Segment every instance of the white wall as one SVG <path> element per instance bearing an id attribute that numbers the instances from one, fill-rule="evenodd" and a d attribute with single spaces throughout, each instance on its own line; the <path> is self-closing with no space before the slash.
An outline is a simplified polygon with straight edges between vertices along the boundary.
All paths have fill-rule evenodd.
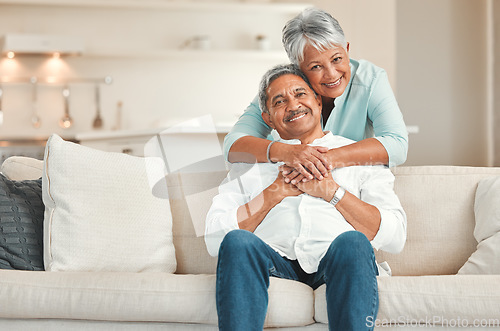
<path id="1" fill-rule="evenodd" d="M 407 164 L 416 165 L 427 164 L 431 165 L 440 164 L 483 166 L 487 165 L 486 94 L 486 0 L 397 0 L 397 64 L 398 100 L 407 124 L 419 125 L 420 133 L 410 136 L 410 144 Z"/>

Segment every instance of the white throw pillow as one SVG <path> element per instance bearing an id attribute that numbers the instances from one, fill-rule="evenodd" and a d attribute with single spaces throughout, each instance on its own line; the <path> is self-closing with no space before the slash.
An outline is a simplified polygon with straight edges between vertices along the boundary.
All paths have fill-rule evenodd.
<path id="1" fill-rule="evenodd" d="M 160 182 L 167 189 L 163 162 L 158 158 L 142 158 L 116 153 L 103 152 L 63 140 L 58 135 L 52 135 L 46 145 L 43 176 L 43 199 L 45 206 L 44 233 L 44 263 L 47 271 L 75 271 L 174 272 L 176 268 L 175 252 L 172 237 L 172 218 L 170 210 L 169 200 L 156 197 L 152 192 L 153 184 L 157 190 Z"/>
<path id="2" fill-rule="evenodd" d="M 478 243 L 477 249 L 457 273 L 462 274 L 500 274 L 500 177 L 490 177 L 480 181 L 477 188 L 474 208 L 476 225 L 475 224 L 474 236 Z"/>

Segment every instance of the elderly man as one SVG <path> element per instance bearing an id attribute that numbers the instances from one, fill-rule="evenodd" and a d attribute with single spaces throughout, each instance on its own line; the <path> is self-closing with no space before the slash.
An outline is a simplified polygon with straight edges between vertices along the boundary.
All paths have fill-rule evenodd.
<path id="1" fill-rule="evenodd" d="M 305 283 L 315 289 L 325 283 L 329 324 L 330 330 L 368 330 L 367 321 L 375 319 L 378 309 L 378 294 L 376 277 L 379 273 L 372 248 L 397 253 L 401 251 L 406 239 L 406 216 L 393 189 L 394 176 L 386 166 L 357 166 L 335 169 L 326 178 L 296 184 L 286 183 L 280 173 L 280 163 L 258 163 L 252 164 L 235 164 L 222 184 L 207 216 L 205 239 L 209 254 L 218 257 L 216 299 L 220 330 L 262 330 L 267 309 L 269 277 L 287 278 Z M 288 144 L 304 144 L 334 148 L 350 144 L 354 141 L 322 131 L 321 120 L 322 100 L 315 93 L 300 70 L 293 65 L 282 65 L 269 70 L 262 79 L 259 97 L 263 120 L 279 133 L 279 141 Z"/>

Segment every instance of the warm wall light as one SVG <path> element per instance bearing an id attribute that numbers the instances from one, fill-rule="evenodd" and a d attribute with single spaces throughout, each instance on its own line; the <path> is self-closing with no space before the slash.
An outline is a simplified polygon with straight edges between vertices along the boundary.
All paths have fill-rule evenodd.
<path id="1" fill-rule="evenodd" d="M 15 53 L 11 51 L 8 51 L 6 54 L 7 58 L 12 59 L 15 57 Z"/>

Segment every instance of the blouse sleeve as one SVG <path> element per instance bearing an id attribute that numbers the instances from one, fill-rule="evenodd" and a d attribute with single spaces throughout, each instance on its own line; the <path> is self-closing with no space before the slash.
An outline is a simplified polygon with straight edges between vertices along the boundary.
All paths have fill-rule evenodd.
<path id="1" fill-rule="evenodd" d="M 372 122 L 375 138 L 380 141 L 387 151 L 389 158 L 389 166 L 401 165 L 406 161 L 408 148 L 408 134 L 404 120 L 388 80 L 386 72 L 382 71 L 375 80 L 368 107 L 368 116 Z"/>
<path id="2" fill-rule="evenodd" d="M 262 120 L 261 111 L 258 101 L 258 97 L 256 96 L 240 117 L 231 130 L 225 137 L 223 147 L 223 152 L 226 160 L 228 160 L 228 154 L 231 147 L 235 141 L 244 136 L 252 136 L 260 138 L 267 138 L 271 131 L 271 128 Z"/>

